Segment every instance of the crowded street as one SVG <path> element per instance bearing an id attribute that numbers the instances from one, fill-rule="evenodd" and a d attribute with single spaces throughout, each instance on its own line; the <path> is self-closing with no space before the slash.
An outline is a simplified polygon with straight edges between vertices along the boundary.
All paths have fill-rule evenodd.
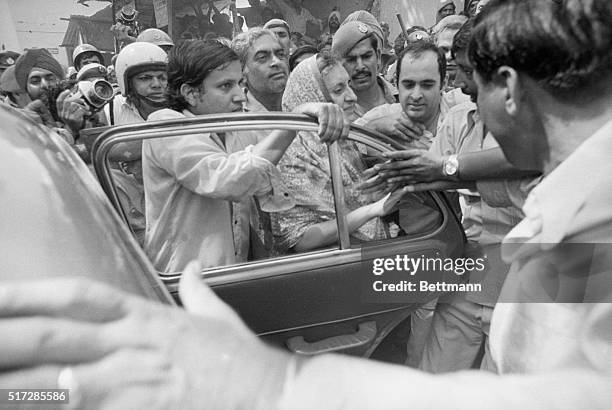
<path id="1" fill-rule="evenodd" d="M 2 0 L 0 39 L 0 191 L 2 253 L 0 273 L 0 408 L 117 409 L 458 409 L 608 409 L 612 400 L 612 63 L 612 2 L 601 0 L 265 0 Z"/>

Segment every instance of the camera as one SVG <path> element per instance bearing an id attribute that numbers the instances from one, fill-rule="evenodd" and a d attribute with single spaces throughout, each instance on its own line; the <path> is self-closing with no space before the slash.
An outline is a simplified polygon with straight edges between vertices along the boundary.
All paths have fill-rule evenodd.
<path id="1" fill-rule="evenodd" d="M 130 5 L 123 6 L 118 14 L 117 12 L 116 21 L 130 28 L 126 34 L 133 37 L 137 37 L 139 33 L 139 26 L 137 20 L 138 11 L 134 9 L 134 7 Z"/>
<path id="2" fill-rule="evenodd" d="M 71 90 L 71 94 L 69 98 L 78 98 L 88 107 L 93 115 L 99 111 L 109 102 L 114 98 L 114 90 L 111 84 L 107 81 L 103 79 L 95 79 L 93 80 L 79 81 L 69 80 L 60 82 L 54 87 L 48 90 L 45 102 L 52 116 L 55 121 L 61 121 L 58 114 L 56 101 L 60 93 L 66 90 Z"/>

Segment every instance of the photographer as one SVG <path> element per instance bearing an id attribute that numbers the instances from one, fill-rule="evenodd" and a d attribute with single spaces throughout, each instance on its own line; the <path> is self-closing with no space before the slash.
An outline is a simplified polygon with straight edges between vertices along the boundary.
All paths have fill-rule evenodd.
<path id="1" fill-rule="evenodd" d="M 77 72 L 83 67 L 88 64 L 94 63 L 103 64 L 104 60 L 102 55 L 100 51 L 94 46 L 89 44 L 81 44 L 74 49 L 73 56 L 73 61 L 74 67 Z"/>
<path id="2" fill-rule="evenodd" d="M 72 146 L 78 138 L 81 129 L 106 125 L 105 117 L 96 112 L 112 97 L 112 85 L 107 87 L 102 84 L 84 82 L 64 81 L 64 72 L 61 66 L 46 49 L 33 49 L 27 51 L 17 59 L 15 66 L 15 79 L 18 89 L 22 90 L 28 95 L 25 101 L 30 100 L 23 108 L 30 116 L 36 117 L 38 121 L 60 133 Z M 78 152 L 84 160 L 88 160 L 88 154 L 84 152 Z"/>

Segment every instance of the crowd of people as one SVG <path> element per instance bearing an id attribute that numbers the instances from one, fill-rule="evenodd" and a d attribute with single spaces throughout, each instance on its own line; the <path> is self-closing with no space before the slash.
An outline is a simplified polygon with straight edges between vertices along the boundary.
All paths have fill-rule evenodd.
<path id="1" fill-rule="evenodd" d="M 51 92 L 67 75 L 47 51 L 33 50 L 0 59 L 7 68 L 0 80 L 7 103 L 60 132 L 68 143 L 78 147 L 80 131 L 102 124 L 114 125 L 185 118 L 214 113 L 287 111 L 318 118 L 318 132 L 271 131 L 214 133 L 119 144 L 111 155 L 121 192 L 130 210 L 130 224 L 158 272 L 183 271 L 182 295 L 185 306 L 199 315 L 209 308 L 224 314 L 214 318 L 224 337 L 205 332 L 211 318 L 175 312 L 148 316 L 152 322 L 174 321 L 184 324 L 182 337 L 195 341 L 171 347 L 172 355 L 200 358 L 195 366 L 180 361 L 182 382 L 169 373 L 167 381 L 182 392 L 179 398 L 162 389 L 155 394 L 174 403 L 191 403 L 267 407 L 328 407 L 480 407 L 605 408 L 610 403 L 610 353 L 612 317 L 609 305 L 583 302 L 610 302 L 610 290 L 589 289 L 588 274 L 609 274 L 609 256 L 595 252 L 593 264 L 568 278 L 543 278 L 541 271 L 552 262 L 545 252 L 567 242 L 610 243 L 609 173 L 611 102 L 612 8 L 605 0 L 526 1 L 469 1 L 467 16 L 457 15 L 453 1 L 442 1 L 433 27 L 411 27 L 394 42 L 392 57 L 382 62 L 389 47 L 388 28 L 362 9 L 342 18 L 334 11 L 320 43 L 296 48 L 294 33 L 311 33 L 315 18 L 296 1 L 272 0 L 286 18 L 265 18 L 258 2 L 252 2 L 251 28 L 228 39 L 174 41 L 161 31 L 129 43 L 119 53 L 111 70 L 104 68 L 101 54 L 89 45 L 75 51 L 75 83 L 51 97 Z M 342 179 L 346 188 L 347 222 L 352 239 L 362 241 L 392 237 L 391 231 L 409 234 L 419 214 L 420 229 L 434 218 L 418 191 L 447 190 L 461 217 L 470 252 L 487 255 L 487 270 L 469 275 L 469 281 L 482 283 L 484 292 L 451 292 L 419 308 L 411 317 L 406 365 L 432 374 L 479 368 L 487 372 L 458 374 L 437 378 L 412 370 L 330 356 L 306 360 L 286 355 L 261 344 L 229 309 L 196 280 L 198 270 L 291 252 L 302 252 L 325 247 L 337 240 L 327 144 L 337 141 L 342 153 Z M 385 161 L 367 162 L 367 148 L 345 139 L 351 122 L 377 131 L 399 142 L 404 149 L 386 154 Z M 101 87 L 112 82 L 115 74 L 118 90 L 98 106 L 79 83 L 89 81 Z M 76 380 L 107 358 L 78 356 L 65 360 L 76 368 Z M 141 309 L 162 310 L 115 293 L 109 300 L 125 300 L 124 316 L 139 315 Z M 106 308 L 102 300 L 114 291 L 88 284 L 100 310 Z M 88 384 L 81 388 L 102 404 L 111 394 Z M 224 346 L 230 336 L 251 356 L 246 361 Z M 582 292 L 560 292 L 578 280 L 586 281 Z M 27 309 L 27 289 L 17 286 L 28 314 L 48 314 Z M 407 210 L 397 208 L 407 194 L 417 198 Z M 53 354 L 28 361 L 30 366 L 44 366 Z M 219 378 L 207 371 L 212 362 L 224 368 Z M 137 389 L 122 393 L 138 404 Z M 138 337 L 160 338 L 147 331 Z M 160 342 L 162 354 L 170 351 Z"/>

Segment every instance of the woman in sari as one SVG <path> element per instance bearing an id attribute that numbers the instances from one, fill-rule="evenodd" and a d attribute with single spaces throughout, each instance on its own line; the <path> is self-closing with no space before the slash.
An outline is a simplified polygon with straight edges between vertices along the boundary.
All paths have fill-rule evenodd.
<path id="1" fill-rule="evenodd" d="M 335 242 L 337 238 L 337 227 L 327 146 L 319 143 L 317 136 L 311 132 L 300 132 L 278 165 L 287 186 L 296 203 L 295 207 L 287 211 L 276 213 L 273 217 L 273 228 L 277 249 L 281 254 L 290 251 L 304 251 L 324 247 Z M 396 192 L 381 199 L 382 193 L 365 195 L 356 189 L 356 185 L 364 181 L 362 175 L 367 166 L 362 159 L 363 155 L 354 142 L 342 139 L 339 143 L 342 160 L 342 181 L 344 186 L 346 206 L 348 210 L 347 223 L 351 239 L 355 241 L 367 241 L 392 237 L 398 229 L 396 225 L 383 222 L 381 217 L 393 211 L 401 198 L 401 192 Z M 333 58 L 329 53 L 324 52 L 306 59 L 296 67 L 289 77 L 283 98 L 283 110 L 288 111 L 306 102 L 333 102 L 342 107 L 348 120 L 353 121 L 356 97 L 349 85 L 349 76 L 339 61 Z"/>

